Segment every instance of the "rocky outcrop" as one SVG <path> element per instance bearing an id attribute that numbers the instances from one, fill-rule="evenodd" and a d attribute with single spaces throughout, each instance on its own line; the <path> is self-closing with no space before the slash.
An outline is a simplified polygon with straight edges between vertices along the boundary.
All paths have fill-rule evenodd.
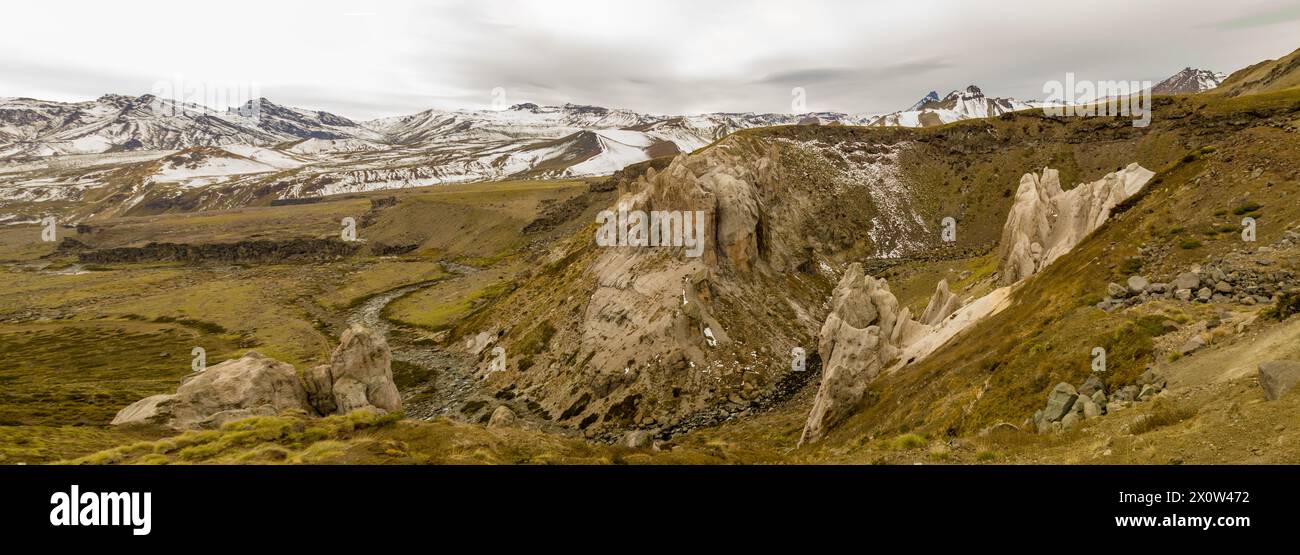
<path id="1" fill-rule="evenodd" d="M 331 356 L 330 368 L 333 396 L 338 412 L 346 413 L 359 408 L 372 407 L 389 411 L 401 410 L 401 398 L 392 378 L 390 351 L 384 338 L 379 334 L 359 324 L 354 324 L 342 334 L 340 343 Z"/>
<path id="2" fill-rule="evenodd" d="M 300 238 L 284 240 L 252 240 L 233 243 L 204 243 L 198 244 L 150 243 L 140 247 L 124 247 L 95 250 L 78 254 L 79 261 L 83 263 L 191 262 L 260 263 L 318 261 L 332 260 L 353 255 L 360 247 L 362 243 L 341 241 L 337 239 Z"/>
<path id="3" fill-rule="evenodd" d="M 401 399 L 392 378 L 388 346 L 381 336 L 361 325 L 353 325 L 344 334 L 328 365 L 319 365 L 305 370 L 300 378 L 292 365 L 251 352 L 238 359 L 226 361 L 186 377 L 174 394 L 155 395 L 136 402 L 121 410 L 112 421 L 112 425 L 155 424 L 174 429 L 208 428 L 217 427 L 226 422 L 252 416 L 269 416 L 292 410 L 302 411 L 310 415 L 345 413 L 361 408 L 384 411 L 401 410 Z"/>
<path id="4" fill-rule="evenodd" d="M 1300 383 L 1300 362 L 1283 360 L 1260 363 L 1258 367 L 1258 380 L 1267 400 L 1276 400 L 1284 395 L 1298 383 Z"/>
<path id="5" fill-rule="evenodd" d="M 1068 191 L 1062 191 L 1057 170 L 1045 168 L 1041 174 L 1025 174 L 1022 178 L 1004 228 L 999 251 L 1001 285 L 1011 285 L 1036 273 L 1067 252 L 1107 220 L 1113 208 L 1139 191 L 1155 173 L 1133 163 L 1120 171 L 1109 174 L 1097 181 L 1081 184 Z"/>
<path id="6" fill-rule="evenodd" d="M 949 317 L 962 308 L 961 300 L 949 290 L 946 280 L 940 282 L 920 320 L 913 319 L 907 307 L 900 308 L 886 281 L 866 275 L 859 263 L 850 265 L 833 292 L 830 303 L 831 311 L 819 333 L 818 353 L 823 363 L 822 381 L 800 440 L 800 444 L 818 441 L 829 428 L 844 418 L 861 399 L 867 385 L 885 371 L 891 371 L 909 361 L 899 359 L 905 354 L 907 359 L 923 357 L 931 351 L 923 345 L 932 344 L 936 347 L 969 322 L 949 322 Z"/>
<path id="7" fill-rule="evenodd" d="M 922 324 L 929 325 L 937 325 L 957 310 L 961 305 L 959 297 L 950 291 L 946 278 L 940 281 L 925 310 L 918 321 Z"/>
<path id="8" fill-rule="evenodd" d="M 143 399 L 121 410 L 112 421 L 113 425 L 148 423 L 176 429 L 217 427 L 228 421 L 259 415 L 273 415 L 291 409 L 314 412 L 308 403 L 306 394 L 292 365 L 271 359 L 255 352 L 250 352 L 239 359 L 226 361 L 187 378 L 174 394 L 157 395 Z"/>
<path id="9" fill-rule="evenodd" d="M 334 398 L 333 381 L 330 364 L 325 364 L 309 368 L 303 372 L 303 383 L 309 404 L 320 414 L 332 414 L 338 409 Z"/>
<path id="10" fill-rule="evenodd" d="M 928 355 L 971 323 L 1005 306 L 1006 287 L 974 302 L 951 322 L 947 321 L 962 308 L 960 300 L 941 280 L 919 320 L 912 320 L 908 309 L 901 310 L 885 282 L 864 275 L 860 266 L 855 264 L 844 275 L 832 296 L 832 310 L 821 330 L 819 350 L 824 366 L 821 386 L 799 442 L 804 443 L 819 440 L 828 428 L 838 422 L 861 400 L 866 385 L 884 370 L 891 371 Z M 1056 170 L 1045 169 L 1041 175 L 1024 175 L 1003 231 L 1000 255 L 1000 281 L 1007 286 L 1029 277 L 1066 253 L 1107 220 L 1113 208 L 1139 191 L 1154 174 L 1135 163 L 1102 179 L 1063 192 Z M 1064 422 L 1067 427 L 1080 420 L 1104 414 L 1104 404 L 1080 393 L 1068 384 L 1061 384 L 1054 392 L 1048 406 L 1033 419 L 1042 427 L 1043 423 Z M 1151 286 L 1144 278 L 1136 277 L 1125 285 L 1111 284 L 1114 295 L 1126 295 L 1132 290 Z M 902 353 L 903 359 L 893 366 L 889 366 Z"/>
<path id="11" fill-rule="evenodd" d="M 865 275 L 860 264 L 854 262 L 847 270 L 832 294 L 831 312 L 819 333 L 819 354 L 823 362 L 823 376 L 814 404 L 801 436 L 800 444 L 820 440 L 828 428 L 844 418 L 861 399 L 866 387 L 897 355 L 898 349 L 891 341 L 899 313 L 898 302 L 884 280 Z"/>
<path id="12" fill-rule="evenodd" d="M 1173 275 L 1168 275 L 1163 282 L 1148 282 L 1143 276 L 1131 276 L 1127 281 L 1129 287 L 1119 290 L 1108 286 L 1107 296 L 1095 305 L 1107 312 L 1159 300 L 1177 300 L 1182 302 L 1222 304 L 1233 303 L 1250 306 L 1280 303 L 1286 295 L 1300 284 L 1295 272 L 1285 267 L 1285 262 L 1300 256 L 1300 230 L 1288 229 L 1270 245 L 1239 248 L 1222 256 L 1214 256 Z M 1142 252 L 1148 256 L 1160 256 L 1151 252 L 1155 249 L 1143 248 Z"/>
<path id="13" fill-rule="evenodd" d="M 1151 370 L 1146 370 L 1133 384 L 1127 385 L 1112 393 L 1108 392 L 1104 383 L 1097 375 L 1091 375 L 1077 388 L 1066 382 L 1058 383 L 1048 395 L 1046 406 L 1024 422 L 1024 428 L 1035 430 L 1039 433 L 1070 430 L 1085 420 L 1096 418 L 1127 407 L 1132 403 L 1149 400 L 1163 391 L 1166 385 L 1166 380 Z"/>

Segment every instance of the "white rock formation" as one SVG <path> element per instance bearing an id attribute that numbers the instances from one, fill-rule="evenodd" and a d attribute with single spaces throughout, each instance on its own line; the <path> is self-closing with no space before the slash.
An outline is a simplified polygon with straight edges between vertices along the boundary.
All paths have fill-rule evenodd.
<path id="1" fill-rule="evenodd" d="M 1041 175 L 1025 174 L 1022 178 L 1004 228 L 1000 245 L 1000 284 L 1011 285 L 1036 273 L 1067 252 L 1108 219 L 1112 208 L 1141 190 L 1155 173 L 1134 163 L 1121 170 L 1107 175 L 1098 181 L 1081 184 L 1068 191 L 1062 191 L 1057 170 L 1045 168 Z"/>
<path id="2" fill-rule="evenodd" d="M 330 368 L 335 402 L 339 413 L 347 413 L 359 408 L 373 407 L 387 411 L 401 410 L 401 397 L 392 378 L 390 351 L 383 336 L 358 324 L 354 324 L 341 335 L 340 343 L 331 356 Z"/>
<path id="3" fill-rule="evenodd" d="M 1013 284 L 1034 274 L 1071 249 L 1108 219 L 1112 208 L 1139 191 L 1154 174 L 1135 163 L 1097 181 L 1062 192 L 1057 171 L 1045 168 L 1042 175 L 1027 174 L 1023 177 L 1003 233 L 1000 257 L 1002 287 L 964 306 L 959 298 L 949 290 L 946 280 L 939 282 L 929 304 L 918 320 L 913 320 L 907 307 L 900 310 L 885 281 L 865 276 L 859 264 L 852 264 L 832 294 L 832 309 L 820 333 L 819 353 L 823 361 L 822 382 L 799 443 L 818 441 L 830 427 L 847 415 L 861 399 L 868 383 L 882 373 L 892 372 L 928 356 L 975 323 L 1008 307 Z"/>
<path id="4" fill-rule="evenodd" d="M 309 415 L 343 413 L 362 408 L 392 411 L 401 409 L 401 399 L 392 378 L 389 349 L 383 337 L 363 326 L 354 325 L 343 334 L 340 345 L 333 353 L 330 364 L 315 366 L 304 371 L 301 380 L 292 365 L 250 351 L 240 359 L 226 361 L 186 378 L 174 394 L 155 395 L 138 401 L 119 411 L 110 424 L 156 424 L 175 429 L 206 428 L 218 427 L 226 422 L 252 416 L 268 416 L 291 410 L 300 410 Z"/>
<path id="5" fill-rule="evenodd" d="M 225 422 L 251 416 L 272 415 L 291 409 L 313 412 L 293 366 L 264 356 L 255 352 L 250 352 L 239 359 L 222 362 L 186 379 L 174 394 L 155 395 L 141 400 L 121 410 L 112 421 L 113 425 L 150 423 L 176 429 L 218 427 Z"/>
<path id="6" fill-rule="evenodd" d="M 897 300 L 889 290 L 886 281 L 865 275 L 859 263 L 850 265 L 832 294 L 831 312 L 819 333 L 819 354 L 823 362 L 823 375 L 816 399 L 800 439 L 800 444 L 819 440 L 828 428 L 846 416 L 861 399 L 866 386 L 893 360 L 898 350 L 892 342 L 899 313 Z"/>
<path id="7" fill-rule="evenodd" d="M 925 311 L 919 319 L 919 323 L 932 326 L 939 324 L 958 309 L 961 305 L 960 299 L 950 291 L 945 278 L 937 284 L 935 293 L 933 294 Z"/>
<path id="8" fill-rule="evenodd" d="M 831 296 L 831 312 L 818 335 L 818 353 L 822 358 L 822 381 L 799 443 L 817 442 L 830 426 L 843 419 L 858 403 L 867 386 L 915 343 L 927 341 L 940 327 L 925 323 L 931 321 L 941 324 L 961 306 L 961 301 L 948 290 L 948 282 L 939 282 L 921 321 L 912 320 L 910 308 L 898 308 L 898 300 L 889 290 L 889 283 L 866 275 L 861 264 L 850 264 Z"/>

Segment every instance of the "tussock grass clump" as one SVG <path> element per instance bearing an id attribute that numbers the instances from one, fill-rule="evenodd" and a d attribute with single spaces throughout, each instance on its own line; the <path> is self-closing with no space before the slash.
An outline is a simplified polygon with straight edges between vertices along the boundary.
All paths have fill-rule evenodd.
<path id="1" fill-rule="evenodd" d="M 1179 404 L 1158 398 L 1153 404 L 1151 411 L 1147 414 L 1140 417 L 1130 428 L 1130 434 L 1138 435 L 1185 421 L 1196 415 L 1197 411 L 1195 407 L 1189 405 Z"/>
<path id="2" fill-rule="evenodd" d="M 897 450 L 906 450 L 922 448 L 927 445 L 926 439 L 919 435 L 911 433 L 907 433 L 898 436 L 891 440 L 889 444 L 890 448 Z"/>
<path id="3" fill-rule="evenodd" d="M 1276 303 L 1266 311 L 1266 316 L 1279 320 L 1284 320 L 1295 314 L 1300 313 L 1300 290 L 1295 289 L 1284 292 L 1280 295 Z"/>
<path id="4" fill-rule="evenodd" d="M 1258 202 L 1248 201 L 1237 206 L 1232 212 L 1236 215 L 1243 215 L 1249 213 L 1258 211 L 1262 207 Z"/>

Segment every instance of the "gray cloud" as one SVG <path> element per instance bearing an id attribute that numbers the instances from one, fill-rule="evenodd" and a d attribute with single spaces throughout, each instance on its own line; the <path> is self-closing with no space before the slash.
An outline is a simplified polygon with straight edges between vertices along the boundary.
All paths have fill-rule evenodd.
<path id="1" fill-rule="evenodd" d="M 1238 30 L 1283 24 L 1300 20 L 1300 4 L 1273 8 L 1213 22 L 1202 26 L 1219 30 Z"/>
<path id="2" fill-rule="evenodd" d="M 975 83 L 992 95 L 1039 99 L 1044 81 L 1063 79 L 1066 72 L 1096 80 L 1159 80 L 1188 65 L 1226 72 L 1300 48 L 1300 8 L 1268 0 L 1149 0 L 1095 0 L 1088 9 L 1045 4 L 1037 0 L 1002 0 L 995 7 L 961 0 L 911 0 L 906 3 L 857 0 L 661 0 L 654 2 L 475 0 L 326 0 L 310 3 L 231 0 L 225 10 L 213 13 L 195 5 L 166 3 L 125 13 L 103 4 L 48 0 L 6 8 L 20 24 L 0 35 L 0 96 L 94 98 L 104 93 L 143 94 L 155 80 L 180 72 L 195 79 L 256 81 L 265 96 L 279 103 L 328 110 L 356 119 L 405 114 L 429 108 L 482 108 L 491 105 L 495 87 L 505 88 L 507 102 L 595 104 L 669 114 L 715 111 L 787 111 L 792 87 L 805 87 L 809 110 L 884 112 L 906 107 L 930 90 L 944 92 Z M 63 25 L 59 41 L 46 40 L 46 22 Z"/>

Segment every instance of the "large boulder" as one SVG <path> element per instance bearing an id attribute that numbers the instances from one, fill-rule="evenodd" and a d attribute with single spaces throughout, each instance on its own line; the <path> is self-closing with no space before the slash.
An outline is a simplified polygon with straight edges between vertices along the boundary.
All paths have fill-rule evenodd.
<path id="1" fill-rule="evenodd" d="M 1150 286 L 1150 282 L 1144 277 L 1135 275 L 1128 278 L 1126 282 L 1129 292 L 1135 295 L 1140 294 L 1146 290 Z"/>
<path id="2" fill-rule="evenodd" d="M 332 388 L 338 413 L 347 413 L 359 408 L 372 407 L 388 411 L 396 411 L 402 408 L 401 398 L 392 377 L 390 351 L 383 336 L 359 324 L 354 324 L 341 335 L 340 344 L 331 355 L 330 374 L 333 380 Z"/>
<path id="3" fill-rule="evenodd" d="M 251 416 L 272 415 L 289 410 L 299 410 L 309 413 L 316 412 L 308 403 L 306 394 L 293 366 L 264 356 L 255 352 L 250 352 L 239 359 L 222 362 L 186 379 L 174 394 L 153 396 L 141 400 L 121 410 L 112 421 L 112 425 L 133 424 L 156 424 L 175 429 L 218 427 L 225 422 Z"/>
<path id="4" fill-rule="evenodd" d="M 1300 362 L 1284 360 L 1260 363 L 1258 367 L 1258 380 L 1267 400 L 1275 400 L 1279 398 L 1296 385 L 1300 380 Z"/>
<path id="5" fill-rule="evenodd" d="M 363 326 L 354 325 L 342 335 L 341 343 L 332 355 L 330 364 L 314 366 L 305 370 L 300 377 L 292 365 L 251 352 L 238 359 L 226 361 L 185 378 L 176 393 L 152 396 L 138 401 L 119 411 L 111 424 L 155 424 L 177 429 L 218 427 L 225 422 L 251 416 L 274 415 L 289 410 L 300 410 L 309 415 L 326 415 L 364 408 L 392 411 L 401 409 L 401 399 L 392 378 L 390 353 L 383 337 Z"/>
<path id="6" fill-rule="evenodd" d="M 1047 404 L 1043 412 L 1043 419 L 1047 421 L 1056 421 L 1061 419 L 1065 416 L 1070 413 L 1078 397 L 1078 393 L 1076 389 L 1068 383 L 1062 382 L 1055 386 L 1049 395 Z"/>

